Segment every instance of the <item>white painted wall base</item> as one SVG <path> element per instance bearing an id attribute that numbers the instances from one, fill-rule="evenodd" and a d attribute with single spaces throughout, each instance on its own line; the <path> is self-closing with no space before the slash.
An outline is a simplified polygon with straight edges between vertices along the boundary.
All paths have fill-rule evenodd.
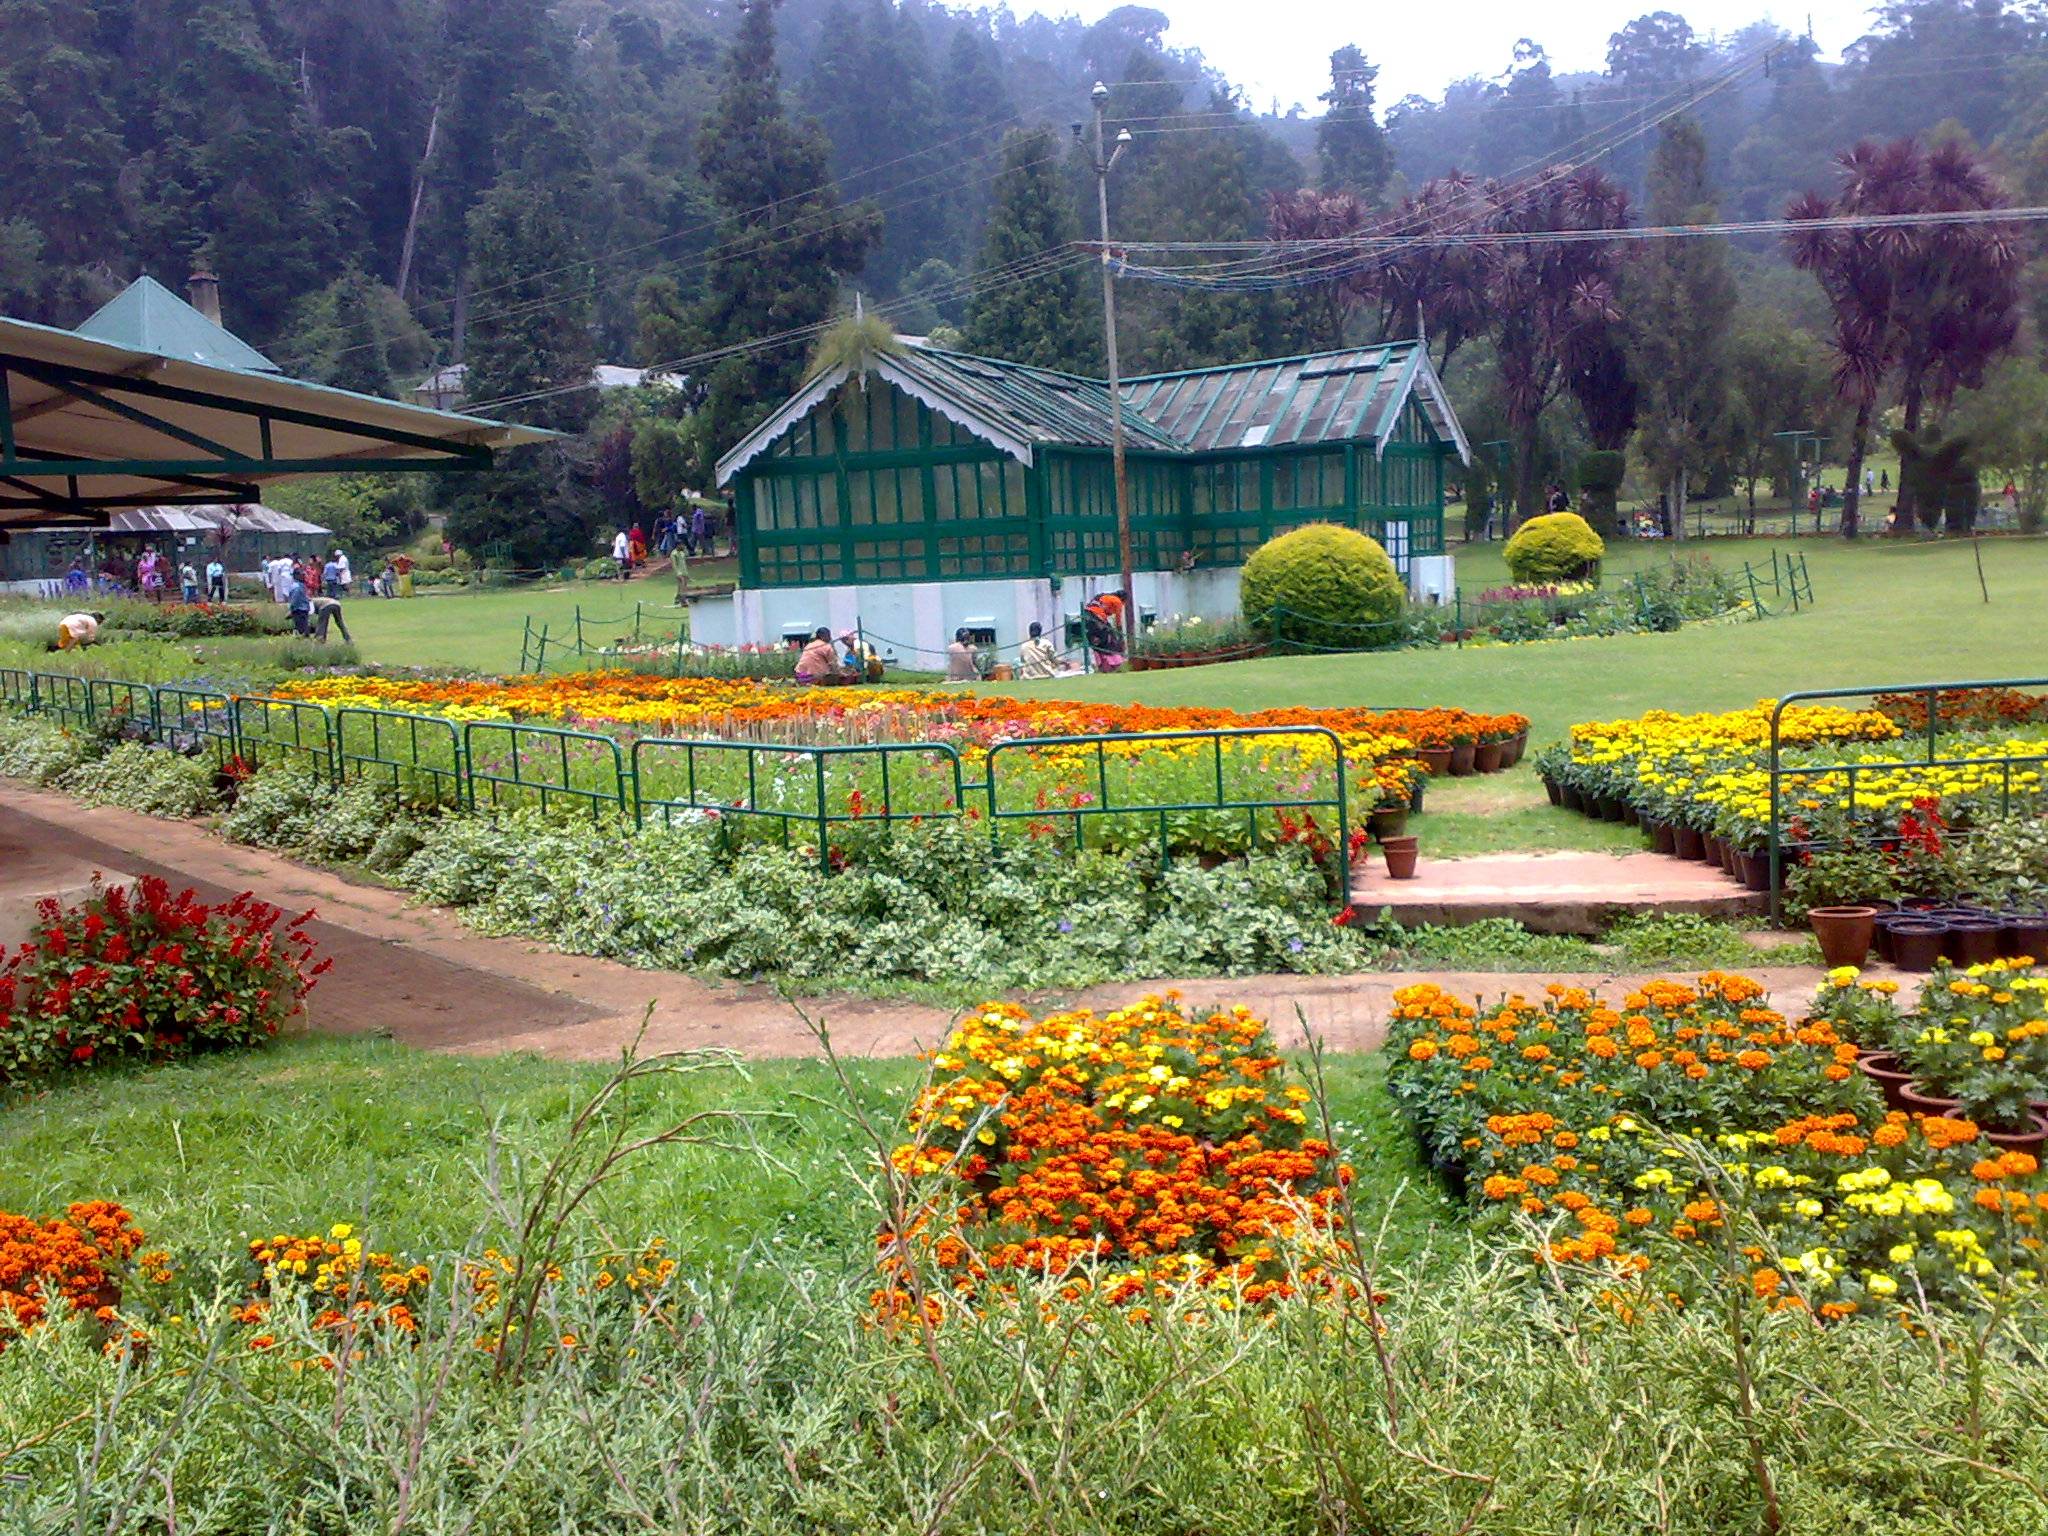
<path id="1" fill-rule="evenodd" d="M 753 589 L 690 600 L 691 636 L 697 643 L 716 646 L 777 645 L 825 626 L 835 634 L 858 627 L 884 656 L 894 655 L 901 666 L 921 670 L 943 670 L 946 648 L 958 628 L 993 629 L 998 648 L 1015 648 L 1035 620 L 1057 641 L 1064 621 L 1100 593 L 1117 589 L 1116 577 L 1103 575 L 1059 579 L 1033 578 Z M 1198 616 L 1210 622 L 1238 615 L 1239 567 L 1216 567 L 1182 571 L 1134 572 L 1135 597 L 1141 614 L 1163 623 Z M 1412 558 L 1409 573 L 1410 596 L 1421 603 L 1448 602 L 1456 588 L 1453 555 Z"/>

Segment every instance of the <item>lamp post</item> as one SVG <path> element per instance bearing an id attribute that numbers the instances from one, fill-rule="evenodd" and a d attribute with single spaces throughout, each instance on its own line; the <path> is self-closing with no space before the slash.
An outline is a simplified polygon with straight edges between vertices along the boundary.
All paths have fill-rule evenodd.
<path id="1" fill-rule="evenodd" d="M 1098 80 L 1090 92 L 1094 110 L 1094 168 L 1097 180 L 1108 386 L 1112 427 L 1112 452 L 1126 656 L 1134 654 L 1137 623 L 1125 440 L 1121 399 L 1114 279 L 1111 254 L 1107 184 L 1110 171 L 1133 138 L 1127 129 L 1119 131 L 1111 148 L 1106 142 L 1105 113 L 1109 98 L 1108 86 Z"/>

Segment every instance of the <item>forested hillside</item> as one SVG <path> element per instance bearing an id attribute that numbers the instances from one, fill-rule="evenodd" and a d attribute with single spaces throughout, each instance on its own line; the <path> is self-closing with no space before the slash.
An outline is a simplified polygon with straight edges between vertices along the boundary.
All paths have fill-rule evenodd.
<path id="1" fill-rule="evenodd" d="M 1306 187 L 1374 214 L 1447 175 L 1506 178 L 1553 160 L 1595 162 L 1636 208 L 1650 197 L 1650 158 L 1664 120 L 1681 112 L 1699 127 L 1698 192 L 1726 218 L 1775 217 L 1797 193 L 1832 188 L 1832 157 L 1860 138 L 1920 134 L 1976 145 L 2015 198 L 2039 201 L 2048 31 L 2035 11 L 1994 0 L 1922 0 L 1883 8 L 1842 66 L 1819 65 L 1809 44 L 1762 23 L 1716 41 L 1657 11 L 1617 31 L 1603 73 L 1560 76 L 1533 39 L 1433 98 L 1377 102 L 1370 58 L 1342 49 L 1324 100 L 1258 112 L 1231 85 L 1231 62 L 1173 48 L 1168 13 L 1127 5 L 1097 23 L 889 0 L 202 0 L 0 0 L 0 178 L 17 193 L 0 222 L 0 310 L 66 325 L 145 270 L 177 288 L 198 261 L 219 272 L 229 324 L 298 374 L 398 394 L 439 363 L 465 361 L 472 402 L 578 432 L 600 407 L 584 384 L 593 363 L 684 364 L 691 391 L 614 429 L 610 458 L 558 463 L 548 485 L 657 486 L 693 475 L 797 378 L 815 329 L 858 294 L 903 331 L 957 333 L 971 346 L 1069 367 L 1099 366 L 1099 294 L 1086 261 L 1043 258 L 1095 228 L 1094 177 L 1070 127 L 1090 118 L 1089 85 L 1108 82 L 1110 130 L 1133 135 L 1110 185 L 1115 233 L 1128 241 L 1231 241 L 1315 227 L 1335 205 L 1283 201 Z M 1186 367 L 1413 328 L 1414 307 L 1306 282 L 1236 293 L 1129 282 L 1120 308 L 1128 367 Z M 1727 253 L 1742 282 L 1737 334 L 1821 333 L 1827 305 L 1778 244 L 1757 239 Z M 1453 379 L 1480 419 L 1501 405 L 1483 337 Z M 1585 438 L 1577 417 L 1552 435 Z"/>

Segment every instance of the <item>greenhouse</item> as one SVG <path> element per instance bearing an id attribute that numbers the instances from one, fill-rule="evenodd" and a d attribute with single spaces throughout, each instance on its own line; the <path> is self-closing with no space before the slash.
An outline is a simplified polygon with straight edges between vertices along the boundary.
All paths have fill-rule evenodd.
<path id="1" fill-rule="evenodd" d="M 1103 381 L 907 342 L 819 374 L 719 462 L 718 480 L 733 492 L 741 574 L 738 591 L 696 603 L 692 634 L 712 644 L 764 644 L 821 626 L 862 630 L 910 651 L 940 651 L 959 627 L 994 645 L 1013 645 L 1034 620 L 1053 630 L 1096 592 L 1119 585 L 1110 391 Z M 1447 593 L 1453 585 L 1443 531 L 1445 460 L 1470 450 L 1424 346 L 1397 341 L 1336 352 L 1129 379 L 1122 385 L 1136 596 L 1141 613 L 1223 618 L 1236 613 L 1237 569 L 1266 538 L 1311 521 L 1342 522 L 1379 539 L 1422 601 Z"/>

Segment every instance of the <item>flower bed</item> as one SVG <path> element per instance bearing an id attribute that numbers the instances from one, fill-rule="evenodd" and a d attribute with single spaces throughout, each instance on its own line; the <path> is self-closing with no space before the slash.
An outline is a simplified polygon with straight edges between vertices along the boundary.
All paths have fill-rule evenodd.
<path id="1" fill-rule="evenodd" d="M 1692 985 L 1660 980 L 1612 1004 L 1585 990 L 1552 985 L 1540 1003 L 1516 997 L 1481 1009 L 1426 984 L 1398 992 L 1389 1086 L 1432 1161 L 1466 1188 L 1482 1229 L 1524 1246 L 1535 1261 L 1618 1284 L 1647 1274 L 1646 1291 L 1690 1300 L 1730 1224 L 1756 1294 L 1830 1318 L 1890 1311 L 1911 1300 L 1974 1303 L 2004 1285 L 2036 1285 L 2040 1228 L 2048 1197 L 2034 1154 L 1999 1146 L 1971 1120 L 1890 1109 L 1855 1065 L 1861 1038 L 1890 1005 L 1891 986 L 1833 972 L 1811 1015 L 1796 1022 L 1772 1007 L 1756 982 L 1713 972 Z M 1922 1023 L 1949 1006 L 1939 995 L 1923 1003 Z"/>
<path id="2" fill-rule="evenodd" d="M 1321 1241 L 1340 1183 L 1351 1176 L 1329 1144 L 1308 1135 L 1307 1089 L 1290 1082 L 1265 1024 L 1243 1008 L 1191 1014 L 1173 998 L 1150 997 L 1105 1015 L 1082 1009 L 1035 1019 L 1014 1004 L 988 1004 L 968 1014 L 931 1059 L 937 1074 L 910 1114 L 914 1140 L 893 1154 L 897 1171 L 938 1185 L 904 1232 L 882 1235 L 883 1284 L 873 1299 L 883 1315 L 898 1316 L 921 1300 L 935 1321 L 944 1310 L 937 1296 L 919 1296 L 913 1275 L 920 1260 L 928 1260 L 961 1298 L 1026 1276 L 1058 1279 L 1072 1295 L 1097 1287 L 1116 1304 L 1150 1297 L 1161 1287 L 1190 1283 L 1218 1288 L 1220 1304 L 1256 1303 L 1331 1283 L 1328 1271 L 1290 1244 Z"/>
<path id="3" fill-rule="evenodd" d="M 245 893 L 218 905 L 203 904 L 191 890 L 175 894 L 164 880 L 149 875 L 129 890 L 108 887 L 67 910 L 50 900 L 39 906 L 39 928 L 0 968 L 0 1086 L 33 1079 L 58 1070 L 124 1058 L 160 1059 L 201 1050 L 253 1045 L 275 1035 L 332 962 L 313 959 L 314 942 L 304 931 L 312 912 L 286 922 L 281 911 Z"/>
<path id="4" fill-rule="evenodd" d="M 120 1279 L 145 1239 L 126 1210 L 110 1202 L 95 1201 L 70 1204 L 64 1218 L 43 1220 L 0 1210 L 0 1350 L 10 1339 L 45 1321 L 53 1304 L 94 1316 L 103 1326 L 112 1327 L 121 1293 Z"/>
<path id="5" fill-rule="evenodd" d="M 1994 698 L 1981 703 L 1979 729 L 1942 735 L 1929 764 L 1924 740 L 1903 741 L 1897 709 L 1850 710 L 1826 705 L 1790 706 L 1780 718 L 1780 833 L 1788 869 L 1844 853 L 1871 865 L 1812 875 L 1816 903 L 1856 896 L 1952 895 L 1954 890 L 1923 891 L 1926 881 L 1941 879 L 1897 854 L 1940 854 L 1948 834 L 2009 816 L 2038 817 L 2045 803 L 2042 758 L 2048 758 L 2048 736 L 1994 727 L 2014 706 Z M 1637 719 L 1574 725 L 1568 743 L 1539 753 L 1538 766 L 1558 804 L 1594 815 L 1642 822 L 1660 851 L 1712 859 L 1725 844 L 1725 865 L 1746 854 L 1752 862 L 1741 871 L 1754 890 L 1768 888 L 1763 858 L 1771 831 L 1770 702 L 1719 715 L 1652 712 Z"/>

